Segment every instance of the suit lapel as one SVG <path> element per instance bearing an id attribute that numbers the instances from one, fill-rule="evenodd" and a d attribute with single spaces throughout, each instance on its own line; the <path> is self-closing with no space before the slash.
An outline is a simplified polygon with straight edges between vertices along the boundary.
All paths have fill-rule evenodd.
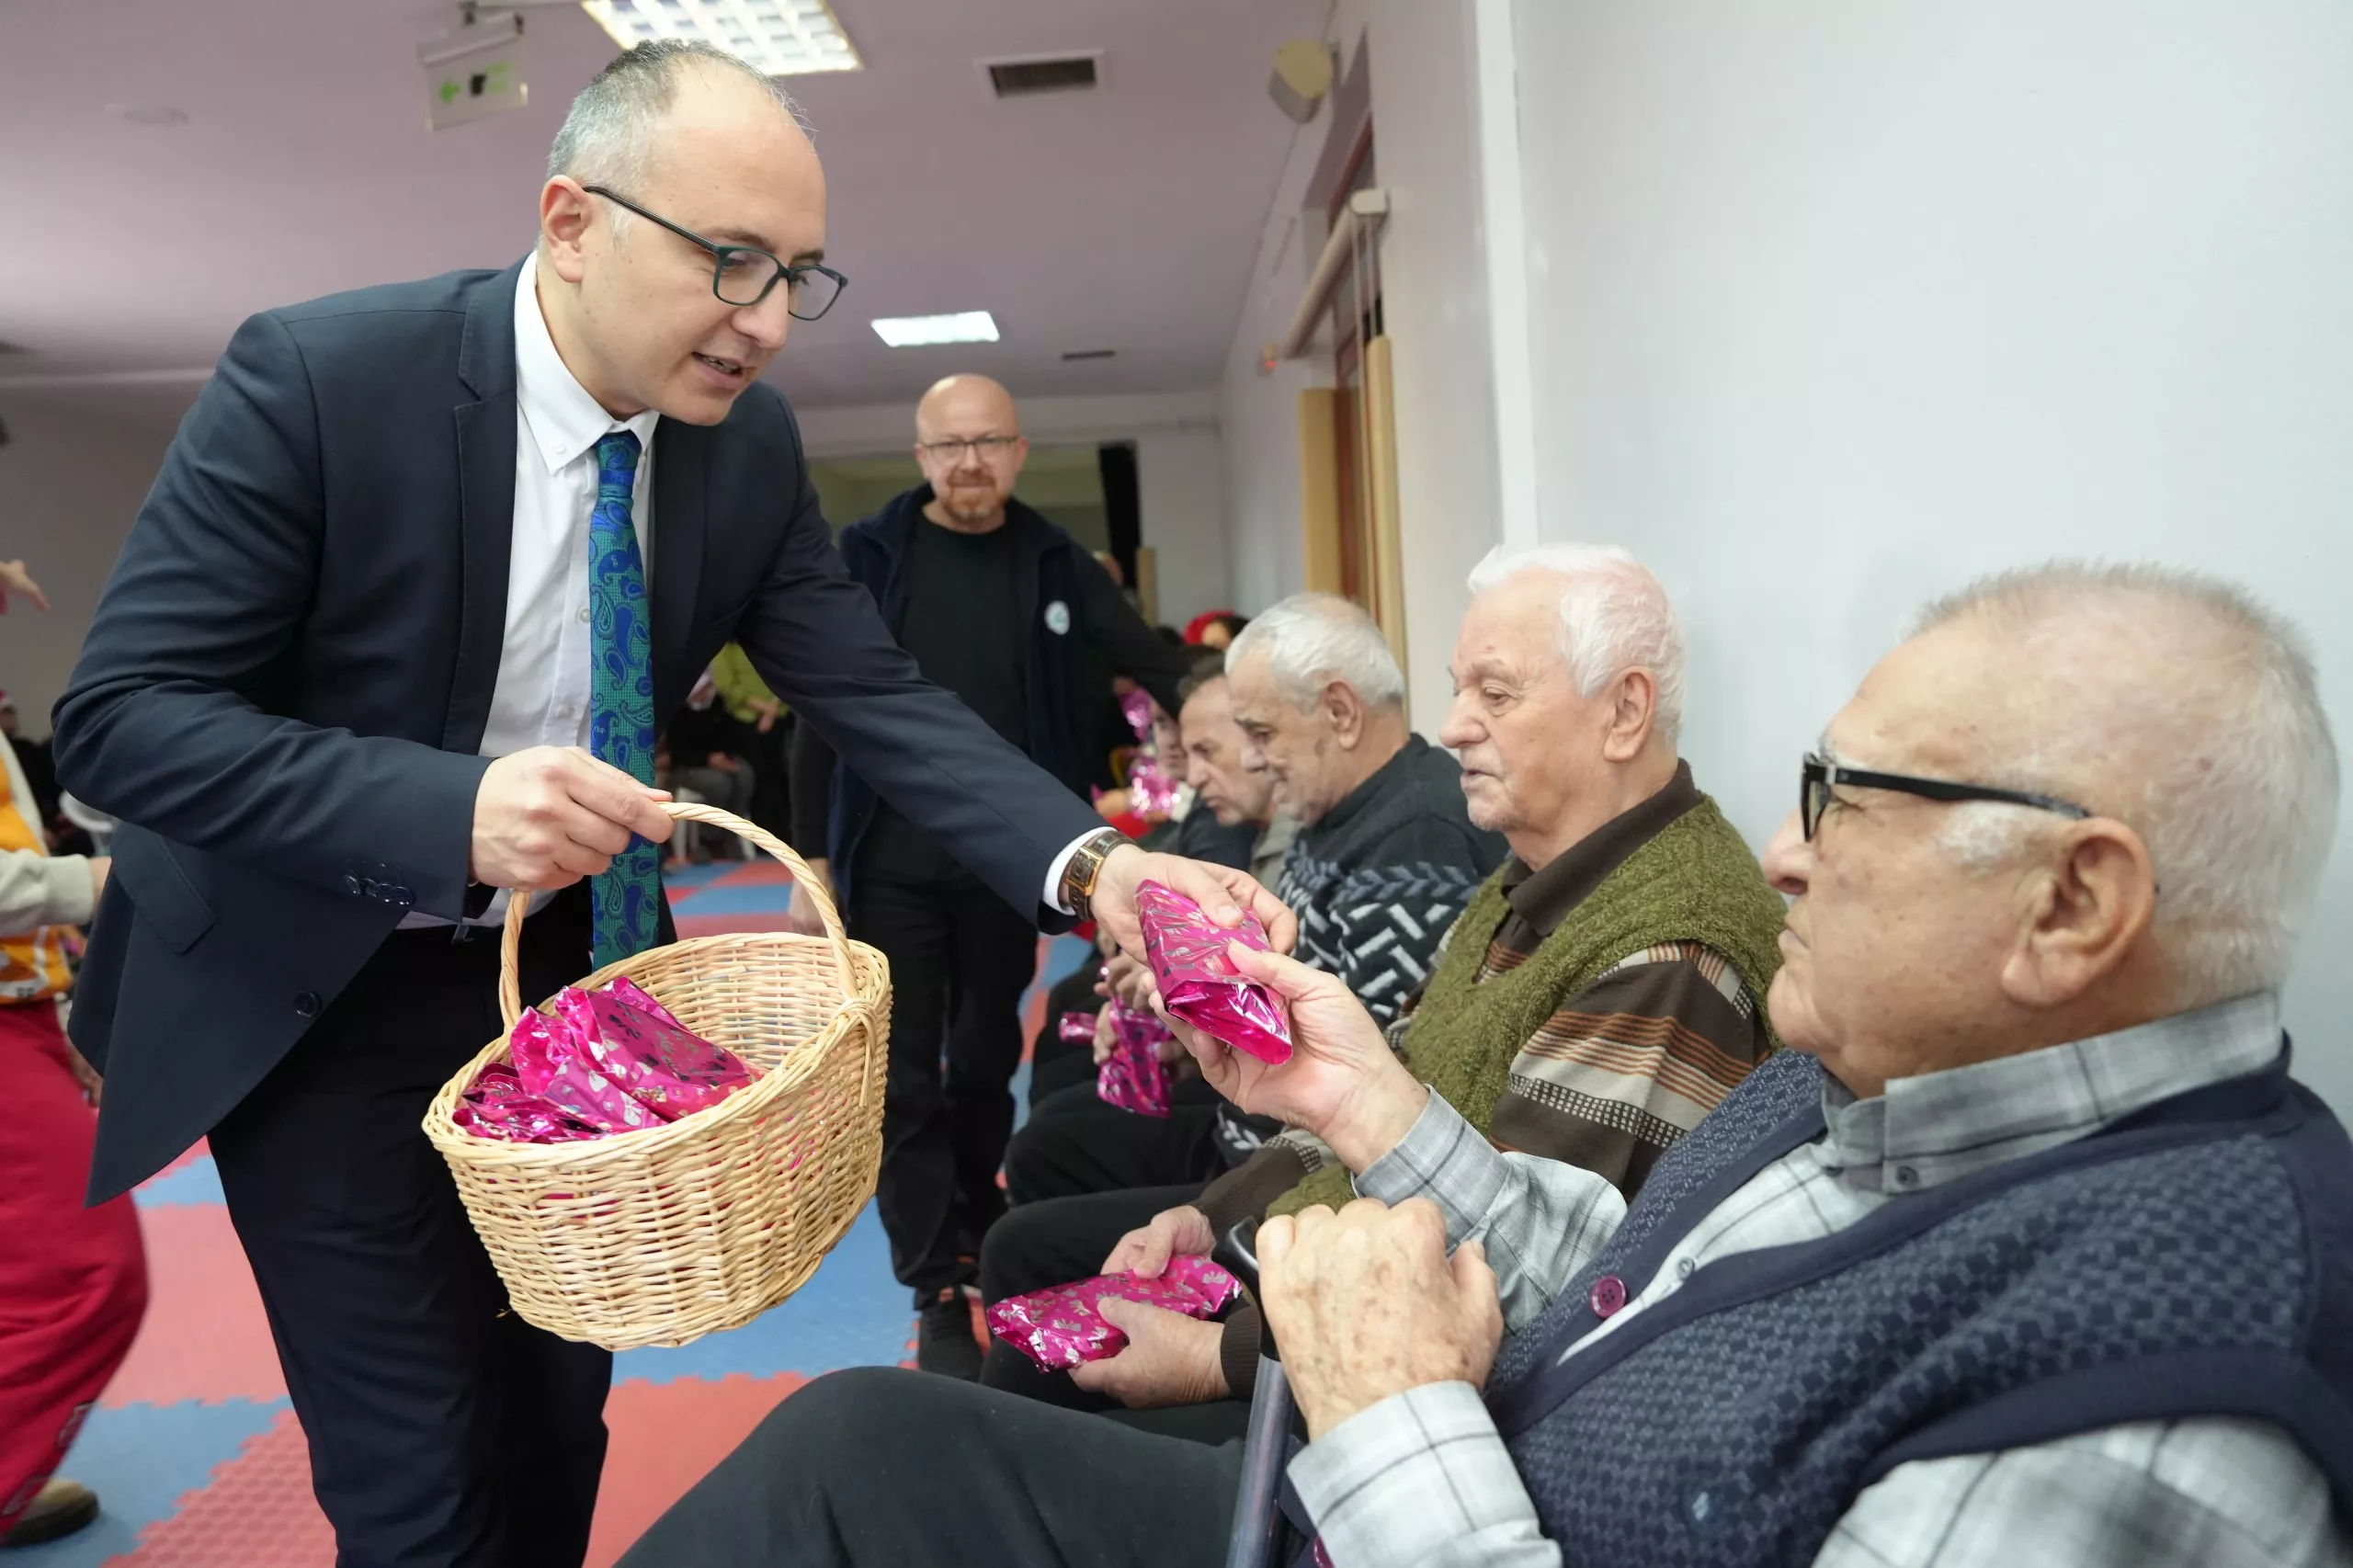
<path id="1" fill-rule="evenodd" d="M 458 493 L 461 542 L 461 604 L 459 647 L 441 744 L 443 749 L 471 754 L 479 750 L 486 726 L 501 659 L 513 528 L 517 446 L 516 352 L 512 315 L 519 264 L 475 287 L 460 350 L 459 376 L 479 399 L 454 408 L 459 463 Z"/>
<path id="2" fill-rule="evenodd" d="M 706 465 L 709 431 L 665 418 L 655 429 L 653 490 L 652 612 L 651 636 L 657 725 L 677 706 L 700 671 L 684 668 L 710 542 L 707 517 Z"/>

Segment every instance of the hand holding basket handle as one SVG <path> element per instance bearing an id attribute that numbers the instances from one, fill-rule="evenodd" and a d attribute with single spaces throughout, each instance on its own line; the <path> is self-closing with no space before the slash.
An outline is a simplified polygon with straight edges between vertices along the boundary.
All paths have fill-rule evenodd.
<path id="1" fill-rule="evenodd" d="M 483 778 L 475 801 L 470 864 L 474 881 L 493 887 L 551 890 L 604 870 L 635 834 L 656 843 L 668 836 L 671 823 L 661 808 L 670 798 L 579 747 L 537 746 L 493 760 Z"/>
<path id="2" fill-rule="evenodd" d="M 793 876 L 796 894 L 805 892 L 815 910 L 824 940 L 830 943 L 843 996 L 856 995 L 858 987 L 851 963 L 848 939 L 825 881 L 794 849 L 756 825 L 714 806 L 648 799 L 645 803 L 656 821 L 649 838 L 665 840 L 674 821 L 696 822 L 733 831 L 785 865 Z M 510 1031 L 523 1010 L 519 983 L 520 942 L 533 889 L 515 888 L 503 927 L 499 997 L 504 1023 Z M 611 976 L 602 970 L 583 985 L 591 985 Z M 618 973 L 629 966 L 626 960 L 607 970 Z M 575 879 L 569 878 L 550 885 L 562 886 Z"/>

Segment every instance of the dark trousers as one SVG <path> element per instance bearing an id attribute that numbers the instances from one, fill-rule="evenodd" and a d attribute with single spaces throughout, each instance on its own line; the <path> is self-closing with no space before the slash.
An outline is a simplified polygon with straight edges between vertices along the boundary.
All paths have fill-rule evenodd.
<path id="1" fill-rule="evenodd" d="M 956 869 L 915 883 L 868 872 L 857 880 L 851 933 L 882 950 L 891 962 L 892 1013 L 878 1201 L 897 1278 L 913 1289 L 919 1306 L 944 1288 L 972 1280 L 973 1267 L 965 1260 L 1005 1206 L 996 1178 L 1013 1127 L 1014 1105 L 1009 1085 L 1022 1053 L 1018 1002 L 1036 969 L 1035 927 L 969 873 Z"/>
<path id="2" fill-rule="evenodd" d="M 1125 1188 L 1206 1183 L 1226 1168 L 1214 1135 L 1219 1096 L 1199 1076 L 1183 1077 L 1171 1085 L 1171 1115 L 1164 1119 L 1144 1117 L 1100 1101 L 1092 1072 L 1082 1081 L 1034 1103 L 1029 1119 L 1006 1151 L 1006 1195 L 1014 1206 Z"/>
<path id="3" fill-rule="evenodd" d="M 1091 958 L 1049 989 L 1042 1026 L 1031 1043 L 1029 1100 L 1033 1111 L 1050 1093 L 1083 1082 L 1092 1084 L 1097 1076 L 1090 1040 L 1063 1041 L 1060 1033 L 1061 1019 L 1067 1014 L 1094 1015 L 1106 1003 L 1093 992 L 1102 966 Z"/>
<path id="4" fill-rule="evenodd" d="M 950 1379 L 893 1369 L 862 1369 L 828 1374 L 793 1394 L 642 1538 L 622 1561 L 622 1568 L 756 1568 L 789 1564 L 837 1564 L 896 1568 L 938 1564 L 1023 1568 L 1042 1564 L 1211 1568 L 1223 1561 L 1242 1458 L 1238 1443 L 1211 1447 L 1036 1403 Z"/>
<path id="5" fill-rule="evenodd" d="M 253 1267 L 291 1397 L 308 1439 L 314 1493 L 336 1531 L 341 1568 L 435 1565 L 500 1568 L 577 1568 L 585 1551 L 607 1440 L 602 1411 L 610 1379 L 610 1353 L 549 1335 L 507 1312 L 506 1293 L 461 1207 L 446 1165 L 420 1131 L 426 1104 L 449 1075 L 502 1029 L 496 1004 L 498 933 L 483 930 L 457 944 L 448 929 L 394 933 L 281 1064 L 210 1136 L 231 1216 Z M 585 972 L 589 937 L 585 890 L 570 890 L 528 923 L 521 989 L 534 1000 Z"/>

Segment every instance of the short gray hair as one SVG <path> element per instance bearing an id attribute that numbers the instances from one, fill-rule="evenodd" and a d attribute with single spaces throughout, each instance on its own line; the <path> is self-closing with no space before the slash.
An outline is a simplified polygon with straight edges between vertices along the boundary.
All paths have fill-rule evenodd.
<path id="1" fill-rule="evenodd" d="M 1332 594 L 1307 592 L 1289 596 L 1256 618 L 1234 637 L 1226 653 L 1225 669 L 1230 673 L 1251 653 L 1264 653 L 1274 678 L 1296 709 L 1312 708 L 1328 681 L 1345 682 L 1368 706 L 1403 709 L 1406 685 L 1389 644 L 1371 617 L 1351 601 Z"/>
<path id="2" fill-rule="evenodd" d="M 2113 780 L 2116 799 L 2082 804 L 2118 810 L 2144 838 L 2161 888 L 2152 930 L 2175 967 L 2177 1006 L 2190 1007 L 2281 984 L 2290 967 L 2297 927 L 2308 909 L 2335 833 L 2340 765 L 2308 646 L 2299 629 L 2232 584 L 2194 572 L 2151 566 L 2059 562 L 1987 578 L 1927 607 L 1917 628 L 1924 632 L 1971 615 L 1995 618 L 2006 641 L 2103 623 L 2179 665 L 2144 682 L 2146 708 L 2041 734 L 2015 776 L 2027 787 L 2063 794 L 2071 782 L 2092 777 Z M 1964 859 L 1984 865 L 2007 857 L 2044 816 L 2018 808 L 1980 803 L 1958 808 L 1945 843 Z M 2190 744 L 2173 744 L 2168 711 L 2194 729 Z M 2155 744 L 2133 743 L 2154 731 Z"/>
<path id="3" fill-rule="evenodd" d="M 1655 575 L 1622 548 L 1579 543 L 1553 543 L 1518 548 L 1495 547 L 1471 573 L 1467 586 L 1475 598 L 1528 572 L 1545 571 L 1566 579 L 1559 605 L 1558 647 L 1582 697 L 1590 699 L 1631 668 L 1650 673 L 1655 688 L 1654 729 L 1671 745 L 1678 734 L 1685 695 L 1685 641 L 1668 597 Z"/>
<path id="4" fill-rule="evenodd" d="M 642 187 L 654 143 L 686 69 L 698 65 L 733 72 L 757 85 L 806 133 L 811 128 L 792 97 L 778 83 L 735 54 L 697 39 L 664 38 L 639 43 L 616 57 L 575 97 L 551 146 L 547 176 L 568 176 L 583 184 L 616 187 L 634 198 Z M 626 222 L 626 212 L 615 211 L 616 225 Z"/>

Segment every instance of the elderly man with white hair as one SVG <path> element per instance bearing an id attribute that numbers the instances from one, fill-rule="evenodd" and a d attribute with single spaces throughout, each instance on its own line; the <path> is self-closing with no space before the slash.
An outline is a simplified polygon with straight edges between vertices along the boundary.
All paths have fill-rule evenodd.
<path id="1" fill-rule="evenodd" d="M 1268 1221 L 1257 1237 L 1265 1301 L 1311 1440 L 1288 1460 L 1288 1494 L 1333 1564 L 1788 1564 L 1834 1568 L 2228 1568 L 2347 1562 L 2339 1513 L 2353 1498 L 2353 1238 L 2344 1219 L 2353 1152 L 2338 1121 L 2289 1074 L 2278 994 L 2335 825 L 2338 762 L 2301 639 L 2238 592 L 2188 574 L 2058 567 L 1993 580 L 1938 607 L 1832 721 L 1766 867 L 1792 901 L 1768 1007 L 1787 1045 L 1661 1161 L 1632 1207 L 1591 1172 L 1496 1150 L 1394 1060 L 1373 1022 L 1331 979 L 1288 960 L 1237 952 L 1236 962 L 1290 997 L 1296 1052 L 1279 1068 L 1187 1040 L 1222 1093 L 1318 1131 L 1356 1175 L 1357 1202 Z M 979 1420 L 934 1418 L 900 1473 L 954 1476 L 957 1534 L 928 1506 L 866 1507 L 855 1469 L 893 1414 L 875 1371 L 828 1378 L 795 1397 L 627 1561 L 920 1562 L 985 1540 L 1002 1561 L 1220 1562 L 1237 1468 L 1230 1453 L 1097 1421 L 1086 1489 L 1130 1506 L 1039 1508 L 1067 1479 L 1029 1460 L 1050 1417 L 962 1389 Z"/>
<path id="2" fill-rule="evenodd" d="M 1500 1145 L 1591 1170 L 1633 1199 L 1658 1157 L 1713 1109 L 1774 1047 L 1760 1000 L 1777 970 L 1784 909 L 1748 847 L 1677 756 L 1684 683 L 1683 639 L 1665 592 L 1652 573 L 1618 548 L 1561 543 L 1493 553 L 1474 571 L 1452 661 L 1454 698 L 1440 737 L 1461 756 L 1461 785 L 1474 824 L 1504 834 L 1513 854 L 1473 896 L 1412 1007 L 1388 1028 L 1412 1074 Z M 1297 1130 L 1276 1136 L 1241 1166 L 1063 1273 L 1163 1269 L 1172 1253 L 1205 1254 L 1237 1221 L 1348 1201 L 1349 1176 L 1320 1141 Z M 1123 1302 L 1112 1308 L 1131 1344 L 1121 1354 L 1071 1374 L 1076 1387 L 1133 1408 L 1193 1403 L 1252 1392 L 1262 1331 L 1256 1308 L 1214 1325 Z M 1186 1429 L 1215 1436 L 1222 1429 L 1206 1411 Z M 1224 1427 L 1240 1430 L 1244 1407 L 1228 1404 Z M 995 1384 L 1046 1392 L 1030 1380 Z"/>

